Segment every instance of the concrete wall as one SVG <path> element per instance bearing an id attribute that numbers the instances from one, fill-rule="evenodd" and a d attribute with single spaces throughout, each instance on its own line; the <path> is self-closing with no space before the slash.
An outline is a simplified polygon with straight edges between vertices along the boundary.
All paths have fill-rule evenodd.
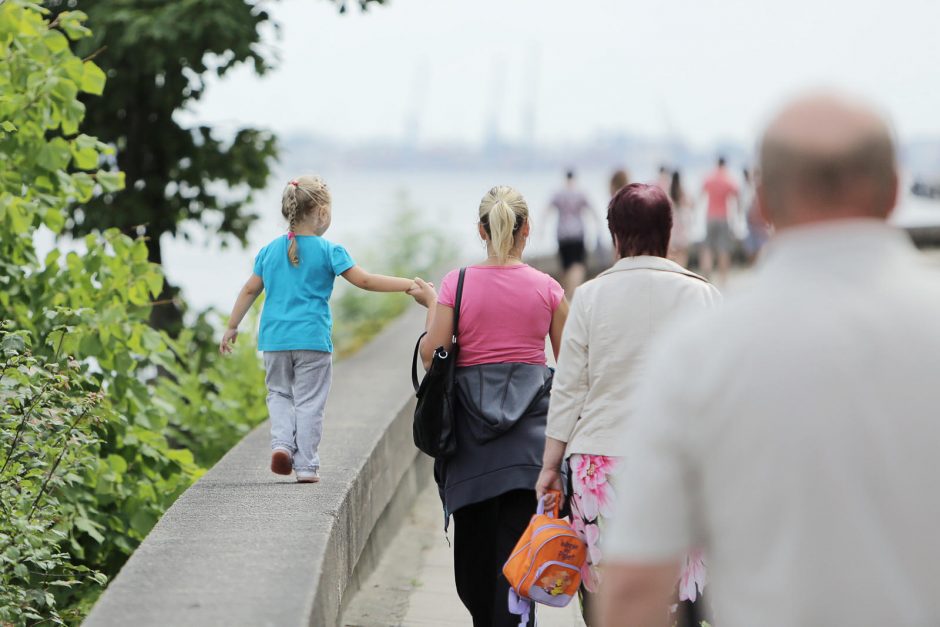
<path id="1" fill-rule="evenodd" d="M 409 364 L 418 331 L 423 327 L 424 310 L 414 307 L 355 356 L 336 365 L 321 449 L 321 483 L 306 485 L 270 473 L 267 422 L 251 433 L 176 501 L 143 542 L 105 592 L 84 623 L 90 627 L 278 626 L 291 627 L 337 625 L 344 601 L 366 575 L 420 488 L 431 478 L 428 460 L 413 447 L 411 432 L 413 401 Z"/>

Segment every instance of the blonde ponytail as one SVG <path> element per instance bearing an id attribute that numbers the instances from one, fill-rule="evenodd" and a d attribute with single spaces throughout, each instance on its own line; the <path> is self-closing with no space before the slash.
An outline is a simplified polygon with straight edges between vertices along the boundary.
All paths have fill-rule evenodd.
<path id="1" fill-rule="evenodd" d="M 489 190 L 484 196 L 481 201 L 479 210 L 481 223 L 489 236 L 493 251 L 499 263 L 504 263 L 510 256 L 517 244 L 520 230 L 528 219 L 529 214 L 526 201 L 518 191 L 508 186 L 496 186 Z"/>
<path id="2" fill-rule="evenodd" d="M 282 215 L 288 222 L 288 234 L 289 242 L 287 251 L 288 259 L 292 265 L 298 266 L 300 262 L 296 237 L 296 231 L 297 223 L 306 220 L 309 215 L 315 211 L 324 209 L 329 210 L 331 206 L 331 195 L 325 182 L 319 176 L 309 176 L 305 175 L 290 181 L 282 194 Z"/>

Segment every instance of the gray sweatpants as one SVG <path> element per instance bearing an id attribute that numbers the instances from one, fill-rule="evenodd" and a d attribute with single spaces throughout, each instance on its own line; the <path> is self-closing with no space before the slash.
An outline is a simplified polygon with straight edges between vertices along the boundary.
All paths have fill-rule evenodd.
<path id="1" fill-rule="evenodd" d="M 266 372 L 267 402 L 271 424 L 271 448 L 282 448 L 292 452 L 295 471 L 317 470 L 320 464 L 318 450 L 321 437 L 325 406 L 330 388 L 332 375 L 332 353 L 307 350 L 288 351 L 265 351 L 263 355 Z"/>

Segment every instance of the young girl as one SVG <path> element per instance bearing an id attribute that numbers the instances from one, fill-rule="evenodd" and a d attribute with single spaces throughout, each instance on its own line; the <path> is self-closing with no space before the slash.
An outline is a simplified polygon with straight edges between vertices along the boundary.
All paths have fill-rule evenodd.
<path id="1" fill-rule="evenodd" d="M 272 472 L 287 476 L 294 470 L 298 483 L 319 482 L 319 445 L 326 401 L 331 383 L 332 357 L 330 298 L 336 276 L 340 275 L 358 288 L 376 292 L 407 292 L 415 285 L 413 280 L 371 274 L 356 265 L 345 248 L 321 237 L 331 224 L 331 195 L 323 180 L 314 176 L 301 176 L 288 184 L 282 195 L 282 213 L 289 225 L 287 234 L 276 239 L 263 248 L 256 256 L 253 273 L 239 293 L 220 345 L 222 354 L 230 353 L 238 334 L 238 325 L 262 291 L 267 290 L 261 320 L 258 343 L 266 368 L 267 403 L 271 421 Z"/>

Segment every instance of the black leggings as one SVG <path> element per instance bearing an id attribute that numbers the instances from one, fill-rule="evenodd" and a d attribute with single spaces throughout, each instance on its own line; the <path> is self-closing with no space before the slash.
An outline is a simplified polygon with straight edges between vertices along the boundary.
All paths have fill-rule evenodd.
<path id="1" fill-rule="evenodd" d="M 502 573 L 502 567 L 525 530 L 538 504 L 534 490 L 514 490 L 482 502 L 465 506 L 454 512 L 454 553 L 456 586 L 459 597 L 472 616 L 474 627 L 518 627 L 521 617 L 508 612 L 508 597 L 509 585 Z M 528 625 L 534 625 L 534 603 Z"/>

